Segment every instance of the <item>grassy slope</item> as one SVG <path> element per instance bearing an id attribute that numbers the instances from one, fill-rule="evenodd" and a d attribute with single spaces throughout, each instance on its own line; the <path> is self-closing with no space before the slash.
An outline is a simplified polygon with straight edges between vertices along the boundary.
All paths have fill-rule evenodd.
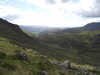
<path id="1" fill-rule="evenodd" d="M 44 51 L 48 51 L 49 55 L 50 56 L 56 56 L 58 58 L 60 53 L 60 56 L 62 56 L 66 58 L 67 57 L 63 56 L 65 51 L 60 51 L 60 49 L 66 50 L 61 47 L 57 46 L 55 43 L 53 44 L 48 43 L 47 40 L 45 42 L 40 40 L 37 41 L 37 38 L 34 38 L 30 37 L 21 31 L 21 29 L 17 26 L 10 23 L 3 21 L 5 22 L 0 22 L 0 75 L 39 75 L 40 72 L 44 70 L 48 72 L 48 75 L 74 75 L 76 73 L 80 72 L 83 74 L 79 74 L 81 75 L 85 75 L 85 71 L 81 72 L 81 70 L 82 69 L 84 69 L 84 67 L 88 70 L 94 74 L 93 70 L 94 71 L 97 71 L 97 69 L 95 69 L 95 67 L 84 65 L 74 64 L 72 63 L 73 68 L 74 68 L 76 69 L 65 70 L 65 71 L 59 66 L 51 63 L 51 60 L 53 63 L 53 60 L 49 58 L 45 59 L 40 57 L 40 54 L 36 52 L 35 52 L 34 48 L 37 48 L 37 51 L 41 50 L 39 49 L 45 50 L 40 53 L 48 53 Z M 23 52 L 27 54 L 30 60 L 30 62 L 26 62 L 17 58 L 16 56 L 16 52 Z M 51 50 L 56 49 L 53 51 L 49 51 L 47 50 L 49 49 L 53 49 Z M 47 42 L 47 44 L 45 43 Z M 59 52 L 58 50 L 59 48 Z M 54 52 L 55 50 L 55 54 Z M 80 70 L 80 66 L 81 68 Z"/>
<path id="2" fill-rule="evenodd" d="M 17 45 L 15 45 L 9 42 L 11 41 L 3 37 L 0 37 L 0 75 L 40 75 L 41 70 L 42 71 L 46 71 L 48 74 L 49 75 L 75 75 L 76 73 L 80 73 L 80 75 L 85 75 L 85 71 L 89 71 L 90 74 L 88 75 L 91 75 L 91 73 L 94 74 L 99 75 L 99 69 L 96 69 L 95 67 L 87 65 L 81 65 L 72 63 L 72 69 L 68 70 L 69 69 L 65 70 L 59 66 L 51 63 L 52 60 L 52 62 L 55 61 L 55 60 L 49 58 L 45 59 L 40 57 L 40 54 L 35 51 L 31 49 L 24 49 Z M 16 52 L 19 52 L 17 51 L 23 52 L 27 54 L 30 60 L 30 62 L 25 62 L 27 61 L 21 60 L 16 58 Z"/>
<path id="3" fill-rule="evenodd" d="M 10 40 L 0 37 L 0 75 L 39 75 L 39 71 L 40 72 L 43 70 L 47 71 L 49 74 L 50 75 L 57 75 L 56 72 L 56 67 L 53 67 L 55 66 L 49 63 L 51 62 L 44 60 L 46 59 L 40 58 L 40 57 L 38 53 L 34 51 L 33 51 L 30 49 L 25 49 L 25 50 L 20 47 L 17 45 L 12 44 L 11 45 Z M 16 59 L 16 51 L 24 52 L 29 56 L 30 62 L 31 63 L 26 62 L 22 60 Z M 50 74 L 51 73 L 53 74 Z"/>
<path id="4" fill-rule="evenodd" d="M 0 19 L 0 75 L 39 75 L 40 72 L 44 70 L 48 72 L 49 75 L 57 75 L 55 68 L 56 68 L 55 65 L 53 65 L 48 61 L 44 59 L 39 56 L 40 54 L 36 52 L 35 51 L 34 49 L 38 41 L 37 40 L 35 37 L 33 38 L 24 33 L 18 26 L 10 23 L 2 19 Z M 27 54 L 30 60 L 30 62 L 26 62 L 22 60 L 18 59 L 17 60 L 16 52 L 23 52 Z"/>
<path id="5" fill-rule="evenodd" d="M 35 37 L 33 38 L 27 35 L 16 25 L 10 23 L 2 19 L 0 19 L 0 75 L 39 75 L 39 72 L 43 71 L 41 70 L 45 70 L 49 73 L 47 74 L 51 75 L 53 74 L 56 75 L 55 70 L 54 64 L 53 66 L 49 61 L 48 61 L 44 60 L 46 59 L 40 58 L 39 53 L 35 52 L 35 50 L 33 50 L 36 45 L 37 41 L 37 39 Z M 16 59 L 17 58 L 16 56 L 16 52 L 24 52 L 29 56 L 30 62 L 28 63 L 22 60 Z M 50 74 L 51 72 L 52 74 Z"/>
<path id="6" fill-rule="evenodd" d="M 99 64 L 100 61 L 97 59 L 100 59 L 100 31 L 96 31 L 92 32 L 88 31 L 82 31 L 84 32 L 69 33 L 59 34 L 55 34 L 45 35 L 41 37 L 40 35 L 40 39 L 41 43 L 44 43 L 40 46 L 39 50 L 40 48 L 40 52 L 45 54 L 49 56 L 52 55 L 52 57 L 54 57 L 60 60 L 62 60 L 63 57 L 63 60 L 69 59 L 70 60 L 73 62 L 75 62 L 81 64 L 88 64 L 96 66 L 100 66 L 100 62 Z"/>
<path id="7" fill-rule="evenodd" d="M 19 26 L 12 24 L 4 20 L 0 19 L 0 36 L 4 37 L 10 40 L 11 40 L 11 42 L 18 45 L 23 47 L 24 48 L 25 47 L 30 48 L 34 48 L 35 45 L 34 42 L 37 43 L 38 42 L 36 38 L 35 37 L 33 38 L 25 34 L 19 27 Z"/>

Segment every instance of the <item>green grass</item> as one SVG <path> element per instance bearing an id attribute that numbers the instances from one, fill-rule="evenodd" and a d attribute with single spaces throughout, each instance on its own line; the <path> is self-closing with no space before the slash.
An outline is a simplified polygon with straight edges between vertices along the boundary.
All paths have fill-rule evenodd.
<path id="1" fill-rule="evenodd" d="M 96 66 L 100 66 L 99 60 L 98 59 L 100 58 L 99 55 L 100 45 L 99 41 L 100 41 L 99 35 L 99 31 L 92 33 L 87 31 L 79 33 L 80 32 L 72 33 L 56 34 L 49 35 L 45 35 L 41 38 L 33 37 L 35 36 L 33 34 L 29 34 L 34 36 L 32 37 L 31 37 L 26 34 L 16 25 L 9 23 L 5 21 L 2 22 L 1 18 L 0 20 L 0 75 L 40 75 L 41 70 L 42 71 L 46 71 L 48 74 L 49 75 L 75 75 L 75 74 L 80 72 L 80 74 L 78 75 L 86 75 L 85 72 L 85 71 L 89 71 L 88 72 L 96 75 L 100 75 L 100 69 Z M 72 67 L 71 69 L 66 69 L 58 64 L 53 64 L 52 62 L 58 61 L 63 63 L 64 60 L 69 60 L 74 63 L 71 63 Z M 19 56 L 15 55 L 19 53 L 25 53 L 27 56 L 29 60 L 30 61 L 26 61 Z M 49 56 L 46 58 L 40 57 L 42 56 L 40 55 L 44 55 Z M 86 64 L 88 65 L 85 65 Z"/>
<path id="2" fill-rule="evenodd" d="M 100 66 L 99 62 L 100 62 L 98 59 L 100 59 L 100 31 L 84 31 L 80 32 L 70 33 L 67 32 L 60 34 L 59 33 L 57 34 L 44 35 L 39 37 L 40 39 L 40 43 L 42 43 L 38 46 L 37 50 L 38 48 L 38 51 L 50 57 L 57 58 L 55 59 L 61 60 L 63 61 L 67 59 L 78 64 L 87 64 L 96 66 Z"/>
<path id="3" fill-rule="evenodd" d="M 0 37 L 0 75 L 39 75 L 39 71 L 40 72 L 43 70 L 47 70 L 49 73 L 49 71 L 53 71 L 54 70 L 53 66 L 54 67 L 49 61 L 46 61 L 46 60 L 39 57 L 40 53 L 39 55 L 36 51 L 31 50 L 33 49 L 28 49 L 26 48 L 25 50 L 17 45 L 15 45 L 9 42 L 11 41 L 2 37 Z M 25 62 L 25 61 L 14 58 L 16 57 L 15 54 L 16 56 L 16 51 L 24 52 L 29 56 L 30 62 L 30 63 Z"/>
<path id="4" fill-rule="evenodd" d="M 81 69 L 86 68 L 90 71 L 90 72 L 95 71 L 97 70 L 93 68 L 95 67 L 87 66 L 88 65 L 83 65 L 73 64 L 72 62 L 72 68 L 74 68 L 70 71 L 66 70 L 68 71 L 65 71 L 60 67 L 57 65 L 50 63 L 57 60 L 55 59 L 50 58 L 44 59 L 46 58 L 41 58 L 41 54 L 36 51 L 35 50 L 26 48 L 24 49 L 17 45 L 10 43 L 10 40 L 6 39 L 7 38 L 0 37 L 0 75 L 39 75 L 40 73 L 40 72 L 45 70 L 48 74 L 49 75 L 74 75 L 76 73 L 80 72 L 79 68 L 81 65 Z M 16 59 L 16 52 L 19 52 L 17 51 L 22 52 L 23 52 L 27 54 L 30 60 L 30 62 L 28 62 L 18 59 Z M 74 69 L 75 68 L 77 69 Z"/>

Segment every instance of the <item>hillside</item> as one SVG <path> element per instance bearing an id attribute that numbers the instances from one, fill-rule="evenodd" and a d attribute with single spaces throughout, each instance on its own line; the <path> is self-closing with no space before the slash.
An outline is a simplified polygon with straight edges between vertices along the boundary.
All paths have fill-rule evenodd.
<path id="1" fill-rule="evenodd" d="M 30 37 L 23 32 L 18 25 L 12 24 L 5 20 L 1 19 L 0 20 L 0 36 L 4 37 L 10 40 L 11 40 L 12 43 L 15 43 L 24 47 L 30 47 L 28 48 L 32 47 L 31 48 L 35 45 L 34 42 L 35 42 L 36 44 L 37 40 L 34 36 L 34 38 Z"/>
<path id="2" fill-rule="evenodd" d="M 78 27 L 74 28 L 65 29 L 61 32 L 75 32 L 88 31 L 100 31 L 100 22 L 91 22 L 93 23 L 89 23 L 82 27 Z"/>
<path id="3" fill-rule="evenodd" d="M 60 69 L 57 69 L 56 65 L 52 64 L 49 60 L 50 59 L 45 57 L 47 56 L 42 55 L 39 53 L 34 49 L 32 48 L 34 48 L 36 43 L 37 43 L 37 41 L 35 37 L 33 38 L 24 33 L 19 27 L 19 26 L 12 24 L 5 20 L 1 19 L 0 20 L 0 75 L 39 75 L 43 74 L 54 75 L 60 75 L 59 70 Z"/>
<path id="4" fill-rule="evenodd" d="M 40 41 L 46 45 L 41 47 L 41 49 L 44 51 L 42 52 L 41 51 L 40 49 L 41 54 L 42 53 L 45 52 L 44 54 L 49 55 L 47 56 L 52 55 L 52 57 L 54 57 L 60 60 L 63 60 L 68 59 L 72 61 L 73 62 L 75 62 L 81 64 L 88 64 L 96 66 L 100 66 L 100 62 L 99 64 L 100 61 L 97 59 L 100 59 L 100 30 L 99 32 L 100 28 L 100 24 L 98 23 L 90 23 L 83 27 L 77 28 L 65 29 L 61 31 L 55 33 L 55 31 L 53 34 L 45 33 L 46 34 L 42 33 L 43 35 L 40 34 Z"/>
<path id="5" fill-rule="evenodd" d="M 31 49 L 24 49 L 21 47 L 17 45 L 10 43 L 11 42 L 7 39 L 3 38 L 0 36 L 0 75 L 41 75 L 39 74 L 43 71 L 48 72 L 48 75 L 53 75 L 51 74 L 56 75 L 57 75 L 56 71 L 57 71 L 56 67 L 44 58 L 40 56 L 40 54 L 35 51 L 34 51 Z"/>
<path id="6" fill-rule="evenodd" d="M 98 75 L 100 74 L 100 70 L 99 67 L 93 66 L 88 64 L 82 65 L 81 64 L 83 63 L 78 64 L 71 61 L 71 62 L 68 61 L 70 60 L 65 57 L 67 56 L 64 56 L 64 52 L 60 51 L 60 48 L 62 51 L 62 48 L 59 47 L 59 50 L 58 48 L 56 45 L 53 44 L 56 44 L 52 42 L 54 40 L 50 41 L 53 43 L 52 44 L 51 46 L 48 41 L 48 43 L 46 43 L 47 40 L 44 41 L 40 39 L 35 37 L 31 37 L 24 33 L 17 25 L 9 23 L 8 21 L 1 19 L 0 20 L 0 75 L 76 75 L 74 74 L 84 75 L 88 74 L 89 75 Z M 60 58 L 65 58 L 67 59 L 63 61 L 57 60 L 59 58 L 59 53 L 61 53 Z M 52 51 L 47 50 L 50 49 L 48 48 L 52 49 Z M 56 50 L 56 47 L 57 47 L 58 50 Z M 55 52 L 56 55 L 54 55 L 54 52 Z M 58 42 L 57 46 L 59 44 Z M 57 51 L 58 54 L 56 54 Z M 45 56 L 46 54 L 48 56 Z M 55 49 L 54 51 L 53 50 L 54 49 Z M 45 55 L 43 55 L 44 53 Z M 50 36 L 51 38 L 51 35 Z M 48 52 L 45 52 L 46 51 Z M 57 59 L 56 58 L 57 56 Z"/>
<path id="7" fill-rule="evenodd" d="M 41 55 L 37 52 L 31 49 L 24 49 L 21 47 L 17 45 L 15 45 L 11 43 L 10 42 L 9 40 L 4 38 L 0 37 L 0 75 L 43 75 L 41 74 L 48 75 L 73 75 L 77 74 L 84 75 L 89 74 L 89 75 L 93 74 L 98 75 L 100 74 L 99 71 L 100 70 L 95 67 L 88 65 L 81 65 L 72 63 L 71 65 L 72 65 L 71 69 L 66 68 L 65 65 L 68 65 L 66 64 L 63 65 L 65 66 L 61 65 L 63 66 L 56 64 L 55 60 L 53 60 L 49 58 L 48 58 L 45 56 Z M 22 55 L 24 54 L 25 56 Z"/>
<path id="8" fill-rule="evenodd" d="M 88 23 L 86 26 L 82 27 L 86 30 L 93 31 L 98 31 L 96 30 L 100 31 L 100 22 L 95 22 L 91 23 Z"/>

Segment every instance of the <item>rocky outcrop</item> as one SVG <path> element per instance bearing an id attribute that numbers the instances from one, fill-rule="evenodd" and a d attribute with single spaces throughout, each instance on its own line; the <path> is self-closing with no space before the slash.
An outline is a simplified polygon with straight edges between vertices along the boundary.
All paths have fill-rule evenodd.
<path id="1" fill-rule="evenodd" d="M 41 70 L 40 75 L 48 75 L 46 71 L 42 71 Z"/>
<path id="2" fill-rule="evenodd" d="M 16 57 L 21 60 L 23 60 L 27 62 L 29 62 L 30 61 L 28 55 L 26 53 L 22 52 L 23 53 L 19 52 L 17 54 L 16 52 Z"/>
<path id="3" fill-rule="evenodd" d="M 71 65 L 69 60 L 68 60 L 64 61 L 64 62 L 60 64 L 60 66 L 66 69 L 71 69 Z"/>

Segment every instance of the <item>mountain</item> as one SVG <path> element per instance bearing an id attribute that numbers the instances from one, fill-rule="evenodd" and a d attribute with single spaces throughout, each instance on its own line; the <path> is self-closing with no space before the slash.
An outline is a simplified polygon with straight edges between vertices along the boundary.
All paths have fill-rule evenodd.
<path id="1" fill-rule="evenodd" d="M 53 75 L 58 75 L 60 71 L 55 65 L 51 63 L 47 57 L 37 52 L 34 47 L 37 43 L 37 39 L 35 37 L 31 37 L 26 34 L 21 30 L 19 26 L 11 23 L 5 20 L 0 18 L 0 75 L 40 75 L 44 74 Z"/>
<path id="2" fill-rule="evenodd" d="M 83 64 L 82 66 L 82 62 L 79 64 L 68 60 L 73 60 L 66 58 L 66 56 L 70 56 L 70 58 L 74 55 L 73 53 L 75 52 L 75 51 L 71 53 L 70 51 L 67 51 L 69 53 L 67 53 L 68 55 L 65 56 L 66 53 L 67 52 L 62 50 L 65 50 L 60 46 L 58 47 L 59 41 L 58 36 L 56 37 L 55 38 L 50 36 L 49 38 L 53 38 L 53 39 L 48 40 L 48 39 L 43 40 L 34 36 L 31 37 L 27 35 L 27 34 L 23 32 L 19 26 L 11 23 L 3 19 L 0 19 L 0 75 L 73 75 L 77 74 L 84 75 L 88 74 L 89 75 L 99 75 L 100 73 L 100 68 L 93 65 L 87 64 Z M 60 58 L 64 57 L 63 59 L 67 59 L 63 61 L 62 60 L 58 60 L 59 56 L 61 56 Z M 100 43 L 98 42 L 99 38 L 97 37 L 98 41 L 94 43 L 96 44 Z M 59 37 L 61 38 L 61 40 L 66 38 Z M 100 46 L 98 45 L 99 46 L 96 45 L 97 46 L 96 48 Z M 63 47 L 66 48 L 66 47 L 67 46 Z M 96 61 L 95 59 L 94 63 Z M 79 43 L 81 44 L 80 41 Z M 71 55 L 70 54 L 73 54 L 73 55 Z M 74 39 L 76 39 L 75 37 Z M 96 41 L 95 39 L 94 41 Z M 57 41 L 58 43 L 56 43 Z M 97 54 L 96 56 L 98 56 Z M 77 48 L 77 45 L 76 46 Z M 88 61 L 88 58 L 87 59 Z M 90 62 L 90 59 L 89 60 Z"/>
<path id="3" fill-rule="evenodd" d="M 100 31 L 100 22 L 91 22 L 93 23 L 89 23 L 82 27 L 68 28 L 60 28 L 62 29 L 58 28 L 60 29 L 49 30 L 45 32 L 46 31 L 41 32 L 40 35 L 43 34 L 41 35 L 50 34 L 58 34 L 69 33 L 73 33 L 85 31 Z"/>
<path id="4" fill-rule="evenodd" d="M 96 66 L 100 66 L 98 58 L 99 60 L 100 58 L 100 23 L 99 22 L 95 23 L 90 23 L 86 25 L 83 27 L 74 28 L 64 29 L 60 31 L 52 33 L 54 34 L 46 33 L 45 32 L 40 34 L 40 38 L 39 36 L 40 41 L 45 44 L 45 46 L 41 46 L 43 47 L 40 49 L 43 49 L 39 51 L 42 53 L 43 53 L 49 56 L 50 55 L 51 55 L 59 60 L 63 60 L 68 59 L 72 61 L 73 62 L 75 62 L 81 64 L 88 64 Z M 44 51 L 42 52 L 41 52 L 42 50 Z"/>
<path id="5" fill-rule="evenodd" d="M 82 27 L 78 27 L 74 28 L 65 29 L 61 32 L 75 32 L 88 31 L 99 31 L 100 29 L 100 22 L 91 22 L 93 23 L 89 23 Z"/>
<path id="6" fill-rule="evenodd" d="M 37 40 L 35 37 L 33 38 L 29 36 L 22 31 L 19 26 L 14 24 L 10 23 L 7 21 L 3 19 L 0 19 L 0 36 L 7 38 L 7 39 L 11 39 L 13 44 L 14 43 L 15 43 L 24 47 L 33 47 L 35 41 L 36 44 Z M 27 42 L 27 43 L 26 44 L 26 42 Z"/>
<path id="7" fill-rule="evenodd" d="M 100 30 L 100 22 L 94 22 L 92 23 L 88 23 L 86 26 L 82 27 L 86 30 L 95 31 Z"/>
<path id="8" fill-rule="evenodd" d="M 61 28 L 55 28 L 43 26 L 20 26 L 21 29 L 25 31 L 31 32 L 35 33 L 33 32 L 38 33 L 48 31 L 57 30 Z"/>

